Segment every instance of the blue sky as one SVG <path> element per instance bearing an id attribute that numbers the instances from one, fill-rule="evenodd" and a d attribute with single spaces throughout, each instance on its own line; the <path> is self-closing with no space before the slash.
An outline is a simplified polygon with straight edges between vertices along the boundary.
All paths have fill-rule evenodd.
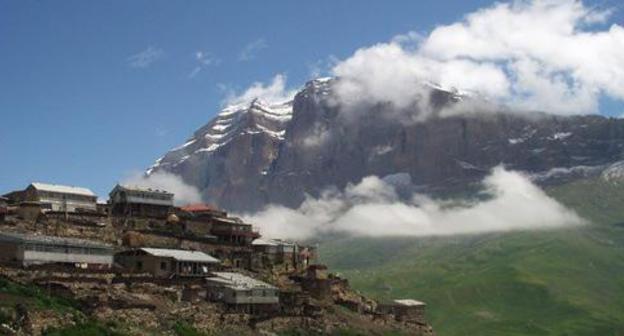
<path id="1" fill-rule="evenodd" d="M 331 58 L 345 59 L 359 48 L 388 40 L 407 31 L 428 32 L 437 25 L 459 21 L 464 14 L 489 5 L 491 1 L 472 0 L 432 1 L 324 1 L 306 2 L 284 1 L 225 1 L 221 2 L 193 1 L 6 1 L 0 3 L 0 193 L 25 186 L 32 180 L 89 187 L 104 197 L 116 182 L 135 172 L 144 170 L 169 149 L 182 143 L 196 129 L 212 118 L 217 111 L 228 89 L 240 91 L 257 81 L 269 81 L 275 74 L 284 73 L 291 85 L 299 85 L 309 79 L 315 68 L 326 66 Z M 610 6 L 618 2 L 599 1 L 598 6 Z M 615 13 L 615 21 L 622 22 L 622 12 Z"/>

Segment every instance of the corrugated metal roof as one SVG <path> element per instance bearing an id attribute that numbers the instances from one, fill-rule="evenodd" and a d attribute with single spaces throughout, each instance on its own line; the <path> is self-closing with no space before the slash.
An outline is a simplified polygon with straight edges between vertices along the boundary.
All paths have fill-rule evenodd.
<path id="1" fill-rule="evenodd" d="M 427 305 L 423 302 L 411 299 L 401 299 L 397 300 L 394 300 L 395 303 L 406 306 L 423 306 Z"/>
<path id="2" fill-rule="evenodd" d="M 296 244 L 282 240 L 276 239 L 255 239 L 252 243 L 252 245 L 261 246 L 293 246 Z"/>
<path id="3" fill-rule="evenodd" d="M 207 278 L 207 280 L 212 282 L 221 284 L 227 287 L 237 290 L 262 289 L 277 289 L 276 287 L 264 282 L 244 275 L 239 273 L 231 272 L 213 272 L 211 273 L 216 276 Z"/>
<path id="4" fill-rule="evenodd" d="M 196 203 L 194 204 L 189 204 L 182 207 L 181 208 L 182 210 L 190 212 L 194 212 L 211 211 L 220 212 L 220 211 L 216 206 L 208 204 L 202 203 Z"/>
<path id="5" fill-rule="evenodd" d="M 276 246 L 280 245 L 271 240 L 259 239 L 255 239 L 254 241 L 253 239 L 252 245 L 259 246 Z"/>
<path id="6" fill-rule="evenodd" d="M 23 243 L 34 243 L 50 245 L 80 247 L 100 248 L 107 249 L 112 249 L 112 246 L 101 243 L 83 239 L 52 236 L 30 234 L 26 234 L 7 232 L 0 232 L 0 241 Z"/>
<path id="7" fill-rule="evenodd" d="M 234 217 L 216 217 L 218 218 L 214 218 L 218 221 L 227 223 L 238 224 L 251 225 L 249 224 L 245 224 L 240 218 Z"/>
<path id="8" fill-rule="evenodd" d="M 199 251 L 180 250 L 172 249 L 150 248 L 141 248 L 141 250 L 151 255 L 162 257 L 172 258 L 179 261 L 199 262 L 214 263 L 219 263 L 219 260 L 203 252 Z"/>
<path id="9" fill-rule="evenodd" d="M 96 197 L 96 194 L 89 189 L 88 188 L 69 186 L 53 184 L 49 184 L 45 183 L 36 182 L 31 184 L 35 189 L 42 191 L 54 192 L 61 193 L 79 195 Z"/>
<path id="10" fill-rule="evenodd" d="M 133 185 L 134 186 L 123 184 L 119 184 L 118 186 L 123 189 L 131 191 L 137 191 L 150 193 L 154 193 L 171 195 L 173 196 L 174 194 L 165 190 L 155 189 L 148 187 Z"/>

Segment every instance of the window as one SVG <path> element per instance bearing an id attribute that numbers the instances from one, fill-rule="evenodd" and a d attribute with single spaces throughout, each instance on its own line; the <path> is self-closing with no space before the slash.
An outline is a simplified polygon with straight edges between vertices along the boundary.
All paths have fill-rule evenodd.
<path id="1" fill-rule="evenodd" d="M 167 263 L 163 261 L 163 262 L 160 263 L 160 269 L 164 271 L 168 270 L 167 269 Z"/>
<path id="2" fill-rule="evenodd" d="M 141 270 L 143 269 L 143 265 L 142 261 L 138 261 L 137 260 L 136 265 L 137 270 Z"/>

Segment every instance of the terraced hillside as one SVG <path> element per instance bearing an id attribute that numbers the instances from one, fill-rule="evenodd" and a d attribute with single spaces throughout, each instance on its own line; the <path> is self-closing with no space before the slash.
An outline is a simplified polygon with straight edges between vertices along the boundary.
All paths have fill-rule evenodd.
<path id="1" fill-rule="evenodd" d="M 524 232 L 445 238 L 407 239 L 337 239 L 324 242 L 321 248 L 323 260 L 349 277 L 355 287 L 378 298 L 403 297 L 417 298 L 427 302 L 429 319 L 438 335 L 624 335 L 624 217 L 624 186 L 595 177 L 552 188 L 547 192 L 592 222 L 584 227 L 560 231 Z"/>

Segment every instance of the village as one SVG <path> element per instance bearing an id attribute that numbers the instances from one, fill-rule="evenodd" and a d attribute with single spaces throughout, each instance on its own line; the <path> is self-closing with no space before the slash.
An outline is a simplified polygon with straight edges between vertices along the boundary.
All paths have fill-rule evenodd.
<path id="1" fill-rule="evenodd" d="M 377 302 L 363 296 L 349 286 L 348 280 L 330 272 L 327 266 L 319 263 L 316 245 L 264 237 L 252 225 L 209 204 L 174 205 L 175 195 L 169 191 L 119 184 L 113 187 L 106 202 L 99 202 L 97 195 L 87 188 L 43 183 L 32 183 L 24 189 L 5 193 L 0 200 L 0 277 L 17 283 L 34 285 L 50 294 L 80 303 L 81 309 L 95 319 L 122 321 L 140 334 L 145 330 L 162 330 L 170 322 L 182 319 L 199 330 L 225 330 L 234 326 L 253 334 L 262 331 L 277 332 L 300 328 L 328 334 L 354 323 L 365 326 L 368 331 L 395 329 L 405 334 L 430 335 L 434 333 L 425 318 L 425 303 L 409 298 L 397 298 L 384 302 Z M 24 334 L 41 335 L 46 329 L 73 322 L 62 317 L 46 316 L 16 306 L 11 313 L 14 319 L 0 325 L 0 334 Z"/>

